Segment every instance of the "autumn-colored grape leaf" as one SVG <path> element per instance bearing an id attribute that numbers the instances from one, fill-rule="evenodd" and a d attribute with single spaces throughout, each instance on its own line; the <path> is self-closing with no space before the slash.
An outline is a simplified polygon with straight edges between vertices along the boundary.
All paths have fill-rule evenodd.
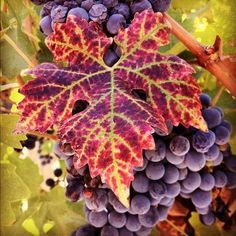
<path id="1" fill-rule="evenodd" d="M 43 133 L 52 125 L 58 126 L 60 139 L 70 143 L 77 153 L 74 164 L 78 168 L 88 163 L 92 178 L 100 174 L 103 181 L 107 183 L 119 198 L 124 205 L 128 206 L 129 187 L 133 177 L 133 167 L 142 165 L 142 149 L 154 149 L 154 142 L 151 134 L 156 127 L 166 132 L 165 119 L 169 120 L 175 125 L 181 123 L 187 127 L 191 125 L 203 130 L 207 129 L 200 111 L 201 106 L 198 97 L 200 90 L 191 74 L 193 70 L 186 62 L 175 56 L 165 56 L 158 53 L 158 47 L 168 44 L 168 38 L 169 30 L 168 26 L 163 20 L 162 14 L 148 10 L 137 14 L 129 28 L 121 30 L 114 40 L 121 50 L 122 55 L 119 61 L 111 67 L 106 66 L 103 60 L 103 56 L 106 50 L 112 43 L 112 39 L 107 37 L 96 23 L 83 20 L 69 16 L 66 23 L 56 24 L 54 32 L 47 38 L 46 43 L 53 55 L 55 61 L 62 61 L 67 63 L 66 68 L 50 63 L 45 63 L 23 72 L 36 78 L 28 83 L 20 90 L 26 97 L 18 106 L 22 111 L 21 120 L 18 124 L 17 131 L 38 130 Z M 76 100 L 85 100 L 90 104 L 84 111 L 72 116 L 72 110 Z M 133 96 L 133 89 L 143 89 L 147 95 L 147 102 Z"/>

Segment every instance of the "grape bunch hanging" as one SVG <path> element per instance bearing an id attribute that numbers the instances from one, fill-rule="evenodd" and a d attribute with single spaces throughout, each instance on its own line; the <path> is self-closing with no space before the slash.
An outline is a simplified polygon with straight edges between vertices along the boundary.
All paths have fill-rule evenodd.
<path id="1" fill-rule="evenodd" d="M 24 73 L 36 77 L 20 90 L 27 97 L 18 107 L 24 112 L 17 130 L 27 130 L 34 129 L 44 132 L 53 125 L 58 125 L 60 142 L 56 143 L 54 151 L 59 158 L 65 161 L 68 173 L 67 178 L 66 197 L 74 203 L 83 199 L 85 203 L 84 210 L 86 218 L 89 224 L 76 230 L 72 235 L 77 236 L 87 235 L 116 236 L 142 236 L 149 235 L 153 227 L 159 222 L 165 220 L 176 199 L 183 199 L 191 203 L 204 225 L 212 225 L 217 219 L 231 225 L 229 216 L 222 218 L 214 204 L 213 191 L 226 187 L 235 189 L 236 179 L 235 158 L 228 143 L 232 129 L 230 123 L 225 120 L 223 112 L 219 107 L 211 106 L 211 99 L 206 94 L 202 94 L 190 75 L 194 71 L 187 63 L 174 56 L 165 56 L 156 53 L 158 48 L 167 44 L 168 27 L 162 26 L 164 23 L 161 14 L 152 12 L 164 12 L 169 8 L 170 1 L 147 0 L 131 1 L 101 0 L 69 1 L 58 0 L 53 1 L 32 1 L 36 4 L 42 4 L 40 27 L 43 33 L 48 36 L 47 44 L 54 55 L 55 61 L 68 61 L 68 67 L 62 68 L 55 64 L 45 63 Z M 98 150 L 106 157 L 110 146 L 100 142 L 106 134 L 107 129 L 98 129 L 100 139 L 92 140 L 98 137 L 90 132 L 87 140 L 82 133 L 93 130 L 94 120 L 102 126 L 107 125 L 109 118 L 103 120 L 107 115 L 104 110 L 108 109 L 106 95 L 112 93 L 108 100 L 113 102 L 111 110 L 112 123 L 120 127 L 112 127 L 113 131 L 119 131 L 130 143 L 126 143 L 135 147 L 137 156 L 141 154 L 141 161 L 127 155 L 132 163 L 133 169 L 123 165 L 127 175 L 122 180 L 122 168 L 118 166 L 118 173 L 109 179 L 109 174 L 98 172 L 95 167 L 108 166 L 110 159 L 105 160 L 101 159 L 89 161 L 87 157 L 94 158 L 93 154 Z M 161 25 L 152 35 L 143 43 L 138 31 L 144 30 L 138 23 L 142 21 L 148 29 L 154 27 L 150 22 L 151 18 Z M 25 118 L 38 103 L 41 107 L 38 116 L 29 121 Z M 120 147 L 114 146 L 116 152 L 113 156 L 121 158 L 119 151 L 128 150 L 122 140 L 116 141 Z M 81 37 L 85 41 L 87 54 L 80 48 L 80 39 L 76 34 L 80 29 L 83 33 Z M 133 38 L 138 41 L 139 48 L 131 54 L 132 47 L 129 41 Z M 60 95 L 67 87 L 71 89 L 54 101 L 46 98 Z M 89 79 L 74 88 L 73 86 L 84 77 Z M 125 118 L 135 126 L 134 130 L 125 124 Z M 60 46 L 77 43 L 78 52 L 70 46 Z M 75 96 L 74 100 L 80 97 L 78 104 L 71 100 L 71 93 Z M 123 186 L 117 186 L 117 178 L 121 178 Z M 80 118 L 87 110 L 89 114 L 86 119 Z M 125 136 L 128 132 L 133 135 L 132 139 Z M 80 152 L 80 146 L 84 147 L 84 143 L 89 144 Z M 39 118 L 44 121 L 39 124 L 35 123 Z M 128 186 L 131 180 L 130 189 L 121 189 Z M 114 132 L 107 140 L 114 137 Z M 118 102 L 112 101 L 115 96 Z M 95 103 L 103 99 L 101 104 Z M 42 106 L 44 100 L 47 107 Z M 122 113 L 117 115 L 119 108 Z M 72 114 L 67 113 L 73 109 Z M 132 117 L 132 112 L 137 115 Z M 84 127 L 84 122 L 89 122 Z M 135 132 L 139 133 L 138 139 Z M 41 97 L 37 96 L 40 91 Z"/>

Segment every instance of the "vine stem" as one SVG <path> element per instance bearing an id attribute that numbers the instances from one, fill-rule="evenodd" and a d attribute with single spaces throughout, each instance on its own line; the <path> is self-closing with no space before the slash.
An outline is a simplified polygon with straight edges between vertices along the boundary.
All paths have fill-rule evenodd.
<path id="1" fill-rule="evenodd" d="M 222 54 L 222 42 L 219 36 L 216 36 L 216 39 L 214 45 L 210 47 L 205 47 L 202 45 L 188 32 L 177 22 L 170 16 L 164 12 L 164 16 L 171 26 L 171 32 L 196 56 L 199 65 L 207 70 L 216 77 L 219 82 L 236 98 L 236 79 L 233 71 L 228 64 L 224 62 Z"/>

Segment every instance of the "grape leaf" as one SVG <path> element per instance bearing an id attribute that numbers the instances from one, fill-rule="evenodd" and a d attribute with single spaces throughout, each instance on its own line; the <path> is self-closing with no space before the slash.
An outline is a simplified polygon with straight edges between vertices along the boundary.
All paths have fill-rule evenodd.
<path id="1" fill-rule="evenodd" d="M 20 91 L 26 98 L 18 105 L 22 112 L 21 120 L 17 127 L 17 131 L 37 130 L 43 132 L 53 125 L 58 125 L 60 139 L 70 143 L 77 153 L 75 160 L 75 166 L 79 168 L 88 163 L 92 178 L 100 174 L 103 181 L 107 183 L 119 198 L 124 205 L 128 206 L 129 188 L 130 183 L 133 179 L 133 167 L 142 165 L 142 149 L 154 149 L 154 142 L 151 135 L 156 127 L 166 132 L 165 119 L 170 121 L 175 125 L 181 123 L 187 127 L 191 125 L 204 130 L 208 129 L 200 113 L 201 106 L 198 97 L 200 90 L 195 80 L 190 74 L 194 72 L 192 67 L 178 57 L 158 54 L 158 48 L 168 43 L 169 26 L 163 21 L 162 14 L 148 10 L 135 15 L 135 18 L 129 28 L 121 30 L 114 40 L 121 50 L 122 55 L 119 61 L 112 67 L 106 66 L 103 60 L 104 51 L 111 45 L 112 39 L 107 37 L 96 23 L 83 20 L 68 16 L 66 24 L 56 24 L 54 32 L 47 38 L 46 42 L 54 57 L 55 61 L 68 63 L 64 67 L 50 63 L 44 63 L 32 69 L 26 70 L 23 74 L 34 76 L 34 80 L 28 82 Z M 76 100 L 85 100 L 90 104 L 84 111 L 72 116 L 72 110 Z M 133 96 L 133 89 L 143 89 L 147 95 L 147 102 Z"/>

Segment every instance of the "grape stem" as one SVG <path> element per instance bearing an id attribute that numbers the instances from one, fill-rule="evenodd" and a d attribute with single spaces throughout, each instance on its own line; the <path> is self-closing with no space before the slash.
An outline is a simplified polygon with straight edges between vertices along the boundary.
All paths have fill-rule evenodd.
<path id="1" fill-rule="evenodd" d="M 222 55 L 222 42 L 219 36 L 217 35 L 214 45 L 206 47 L 202 45 L 188 32 L 177 22 L 170 16 L 164 12 L 164 16 L 171 26 L 171 31 L 196 57 L 199 65 L 207 70 L 216 77 L 219 82 L 236 98 L 236 80 L 235 65 L 232 60 L 228 57 Z"/>

